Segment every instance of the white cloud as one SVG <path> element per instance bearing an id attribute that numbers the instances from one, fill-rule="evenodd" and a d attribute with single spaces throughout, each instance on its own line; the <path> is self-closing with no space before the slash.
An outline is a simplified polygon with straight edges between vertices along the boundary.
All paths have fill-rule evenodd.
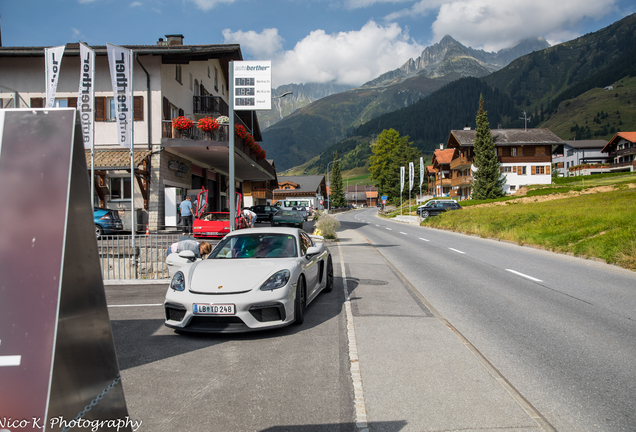
<path id="1" fill-rule="evenodd" d="M 233 3 L 237 0 L 186 0 L 193 3 L 200 9 L 204 11 L 208 11 L 216 7 L 217 5 L 227 3 Z"/>
<path id="2" fill-rule="evenodd" d="M 592 1 L 570 0 L 535 0 L 531 2 L 524 0 L 458 0 L 441 5 L 437 18 L 432 27 L 434 40 L 438 42 L 444 35 L 449 34 L 462 43 L 477 48 L 482 48 L 488 51 L 494 51 L 507 47 L 525 38 L 543 36 L 552 43 L 559 43 L 579 35 L 576 24 L 587 18 L 598 19 L 613 10 L 616 0 L 596 0 Z"/>
<path id="3" fill-rule="evenodd" d="M 142 6 L 142 3 L 138 1 L 135 1 L 129 4 L 130 7 L 138 7 Z"/>
<path id="4" fill-rule="evenodd" d="M 243 50 L 256 60 L 273 60 L 273 87 L 288 83 L 331 82 L 353 85 L 360 85 L 388 71 L 399 67 L 410 58 L 419 56 L 423 50 L 422 46 L 410 40 L 408 34 L 396 24 L 382 26 L 370 21 L 359 30 L 329 34 L 322 30 L 315 30 L 296 44 L 292 51 L 281 51 L 282 41 L 276 29 L 268 29 L 259 34 L 252 32 L 231 32 L 227 29 L 223 32 L 226 42 L 240 43 Z"/>
<path id="5" fill-rule="evenodd" d="M 224 37 L 224 43 L 237 43 L 241 45 L 241 49 L 243 53 L 260 60 L 267 60 L 282 50 L 284 39 L 278 35 L 278 29 L 264 29 L 262 33 L 257 33 L 254 31 L 249 31 L 245 32 L 241 31 L 232 32 L 228 29 L 224 29 L 222 33 Z"/>
<path id="6" fill-rule="evenodd" d="M 414 0 L 346 0 L 344 3 L 345 7 L 351 9 L 355 9 L 368 7 L 373 6 L 377 4 L 384 3 L 398 3 L 411 2 Z"/>

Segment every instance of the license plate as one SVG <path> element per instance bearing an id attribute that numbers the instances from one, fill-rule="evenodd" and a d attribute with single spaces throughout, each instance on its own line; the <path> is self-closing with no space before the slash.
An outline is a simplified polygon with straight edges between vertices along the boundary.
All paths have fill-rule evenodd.
<path id="1" fill-rule="evenodd" d="M 194 304 L 193 307 L 193 314 L 216 315 L 235 315 L 235 304 Z"/>

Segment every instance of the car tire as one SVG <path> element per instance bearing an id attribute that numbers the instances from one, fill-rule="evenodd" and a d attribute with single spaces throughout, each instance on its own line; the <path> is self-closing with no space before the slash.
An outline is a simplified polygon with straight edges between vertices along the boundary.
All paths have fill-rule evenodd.
<path id="1" fill-rule="evenodd" d="M 326 285 L 324 289 L 325 292 L 330 292 L 332 291 L 334 286 L 333 281 L 333 265 L 331 256 L 330 255 L 327 262 L 326 277 Z"/>
<path id="2" fill-rule="evenodd" d="M 103 230 L 99 225 L 95 225 L 95 230 L 96 238 L 100 238 L 103 234 Z"/>
<path id="3" fill-rule="evenodd" d="M 296 288 L 296 294 L 294 304 L 294 325 L 300 325 L 304 322 L 305 316 L 306 299 L 305 294 L 306 294 L 304 278 L 301 276 L 298 281 Z"/>
<path id="4" fill-rule="evenodd" d="M 427 211 L 423 211 L 421 212 L 421 216 L 424 220 L 425 219 L 429 216 L 429 212 Z"/>

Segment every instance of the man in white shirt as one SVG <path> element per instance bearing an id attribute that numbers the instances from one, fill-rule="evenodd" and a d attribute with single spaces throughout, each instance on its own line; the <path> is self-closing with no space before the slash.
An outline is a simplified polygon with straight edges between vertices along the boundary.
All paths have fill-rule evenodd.
<path id="1" fill-rule="evenodd" d="M 250 210 L 246 208 L 244 208 L 243 212 L 244 216 L 247 220 L 248 224 L 249 227 L 253 228 L 255 224 L 257 217 L 256 213 L 255 213 Z"/>

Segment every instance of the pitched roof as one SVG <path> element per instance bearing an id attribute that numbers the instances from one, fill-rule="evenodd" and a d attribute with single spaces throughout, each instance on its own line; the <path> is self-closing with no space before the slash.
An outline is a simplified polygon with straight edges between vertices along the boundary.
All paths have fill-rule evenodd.
<path id="1" fill-rule="evenodd" d="M 96 150 L 94 156 L 94 168 L 99 170 L 114 169 L 119 169 L 121 170 L 130 169 L 130 150 Z M 136 168 L 151 152 L 149 151 L 142 151 L 136 150 L 134 153 L 134 163 Z M 91 163 L 90 150 L 85 150 L 85 154 L 87 166 L 90 170 Z"/>
<path id="2" fill-rule="evenodd" d="M 565 142 L 548 129 L 541 129 L 492 129 L 491 133 L 495 146 L 541 145 L 557 145 Z M 448 142 L 448 147 L 473 147 L 476 134 L 476 130 L 452 130 L 449 137 Z"/>
<path id="3" fill-rule="evenodd" d="M 438 164 L 448 164 L 452 161 L 455 150 L 455 149 L 450 148 L 452 149 L 442 149 L 444 150 L 439 149 L 435 150 L 433 156 L 433 164 L 437 163 Z"/>
<path id="4" fill-rule="evenodd" d="M 282 184 L 286 182 L 292 182 L 300 185 L 300 187 L 292 191 L 295 192 L 317 192 L 320 185 L 324 179 L 324 175 L 311 175 L 307 176 L 278 176 L 278 183 Z M 280 189 L 275 190 L 280 192 L 285 194 L 286 190 Z"/>
<path id="5" fill-rule="evenodd" d="M 636 132 L 617 132 L 603 148 L 600 152 L 609 152 L 611 147 L 617 144 L 621 138 L 633 143 L 636 143 Z"/>
<path id="6" fill-rule="evenodd" d="M 605 140 L 566 140 L 565 142 L 567 146 L 577 149 L 603 148 L 607 143 Z"/>

